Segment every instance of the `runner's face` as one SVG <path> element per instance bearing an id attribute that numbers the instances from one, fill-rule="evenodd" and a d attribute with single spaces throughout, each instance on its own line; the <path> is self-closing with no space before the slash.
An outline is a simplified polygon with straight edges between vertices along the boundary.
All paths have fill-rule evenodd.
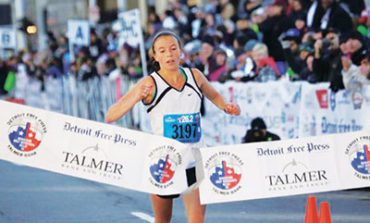
<path id="1" fill-rule="evenodd" d="M 181 51 L 179 44 L 176 38 L 172 36 L 161 36 L 155 41 L 154 46 L 154 58 L 160 65 L 161 69 L 172 70 L 178 69 L 180 61 L 180 57 Z"/>

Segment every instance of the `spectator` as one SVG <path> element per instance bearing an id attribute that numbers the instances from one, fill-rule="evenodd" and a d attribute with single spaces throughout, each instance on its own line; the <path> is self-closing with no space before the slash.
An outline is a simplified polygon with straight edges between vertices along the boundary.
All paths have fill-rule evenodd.
<path id="1" fill-rule="evenodd" d="M 175 29 L 177 28 L 177 24 L 174 18 L 173 12 L 170 10 L 166 10 L 163 15 L 162 18 L 162 24 L 163 28 L 168 29 Z"/>
<path id="2" fill-rule="evenodd" d="M 231 0 L 220 0 L 220 7 L 221 11 L 220 13 L 223 20 L 223 21 L 232 19 L 232 18 L 235 14 L 235 9 L 234 5 L 229 1 Z"/>
<path id="3" fill-rule="evenodd" d="M 257 67 L 255 62 L 252 57 L 252 51 L 255 46 L 260 42 L 256 41 L 258 40 L 252 39 L 245 44 L 243 49 L 244 53 L 238 56 L 236 61 L 237 63 L 235 68 L 230 74 L 228 78 L 228 79 L 232 79 L 236 81 L 247 82 L 252 80 L 256 77 L 257 73 Z"/>
<path id="4" fill-rule="evenodd" d="M 362 11 L 366 9 L 365 1 L 363 0 L 355 0 L 357 1 L 351 0 L 339 0 L 340 5 L 352 16 L 355 18 L 353 19 L 359 18 L 361 14 Z"/>
<path id="5" fill-rule="evenodd" d="M 331 89 L 335 91 L 345 88 L 344 87 L 339 77 L 342 69 L 340 61 L 341 53 L 339 46 L 339 38 L 338 34 L 335 30 L 331 30 L 326 34 L 325 38 L 316 40 L 314 47 L 315 50 L 314 55 L 313 68 L 315 73 L 317 77 L 317 82 L 332 82 Z"/>
<path id="6" fill-rule="evenodd" d="M 8 71 L 8 69 L 6 65 L 6 61 L 3 61 L 0 57 L 0 96 L 1 96 L 7 93 L 4 89 L 4 85 L 7 77 Z"/>
<path id="7" fill-rule="evenodd" d="M 307 26 L 312 30 L 316 32 L 324 31 L 330 29 L 328 28 L 333 28 L 338 30 L 342 33 L 350 32 L 353 28 L 351 16 L 334 0 L 315 0 L 311 5 L 308 12 L 307 19 Z"/>
<path id="8" fill-rule="evenodd" d="M 307 42 L 300 44 L 301 40 L 301 35 L 299 29 L 293 28 L 287 31 L 284 35 L 280 37 L 281 41 L 284 51 L 284 55 L 288 65 L 287 75 L 288 73 L 290 80 L 306 80 L 306 77 L 301 75 L 301 73 L 306 67 L 306 60 L 308 55 L 313 52 L 313 48 Z"/>
<path id="9" fill-rule="evenodd" d="M 202 64 L 200 65 L 202 66 L 197 68 L 199 69 L 207 76 L 212 72 L 214 71 L 215 67 L 215 62 L 213 56 L 215 46 L 215 42 L 212 36 L 206 35 L 202 40 L 202 49 L 200 52 L 199 56 Z"/>
<path id="10" fill-rule="evenodd" d="M 208 79 L 210 81 L 217 81 L 225 75 L 227 70 L 227 64 L 226 66 L 227 59 L 227 55 L 225 51 L 221 49 L 219 49 L 214 52 L 215 67 L 213 71 L 209 74 Z"/>
<path id="11" fill-rule="evenodd" d="M 292 79 L 295 80 L 304 80 L 309 82 L 310 83 L 317 83 L 316 76 L 313 71 L 313 68 L 312 63 L 314 58 L 313 55 L 314 50 L 312 46 L 309 43 L 305 42 L 306 43 L 301 43 L 299 47 L 299 57 L 296 65 L 299 66 L 295 68 L 299 71 L 295 74 L 299 74 L 298 75 L 297 79 Z"/>
<path id="12" fill-rule="evenodd" d="M 314 73 L 313 68 L 313 64 L 314 56 L 311 54 L 309 54 L 306 58 L 305 62 L 305 66 L 302 70 L 299 75 L 301 79 L 302 80 L 306 80 L 310 83 L 315 83 L 317 82 L 316 75 Z"/>
<path id="13" fill-rule="evenodd" d="M 244 5 L 244 9 L 246 14 L 248 15 L 246 16 L 250 16 L 253 11 L 258 8 L 262 5 L 263 0 L 247 0 L 243 1 Z"/>
<path id="14" fill-rule="evenodd" d="M 201 62 L 199 58 L 199 53 L 201 49 L 202 45 L 202 42 L 199 40 L 194 40 L 184 45 L 184 51 L 183 66 L 188 67 L 194 68 L 196 67 L 200 67 Z"/>
<path id="15" fill-rule="evenodd" d="M 336 63 L 338 63 L 337 67 L 336 65 L 335 74 L 334 72 L 332 78 L 330 81 L 330 88 L 335 91 L 337 90 L 344 89 L 345 87 L 343 81 L 344 80 L 346 80 L 342 76 L 342 68 L 343 60 L 340 58 L 349 58 L 354 65 L 359 66 L 360 66 L 362 61 L 364 57 L 366 57 L 368 50 L 368 48 L 365 43 L 362 36 L 359 32 L 355 31 L 352 32 L 352 33 L 347 36 L 342 37 L 342 42 L 341 53 L 338 58 Z"/>
<path id="16" fill-rule="evenodd" d="M 49 63 L 47 68 L 46 71 L 46 75 L 50 77 L 57 78 L 58 78 L 64 75 L 63 74 L 60 68 L 59 60 L 57 58 L 53 57 Z"/>
<path id="17" fill-rule="evenodd" d="M 257 117 L 251 121 L 251 127 L 246 133 L 242 140 L 242 144 L 243 143 L 260 142 L 280 140 L 280 137 L 277 135 L 268 131 L 265 123 L 263 119 L 259 117 Z"/>
<path id="18" fill-rule="evenodd" d="M 354 31 L 349 34 L 347 42 L 348 49 L 351 56 L 351 59 L 354 64 L 358 66 L 360 65 L 363 58 L 366 54 L 366 53 L 369 49 L 365 40 L 361 33 L 357 31 Z"/>
<path id="19" fill-rule="evenodd" d="M 268 49 L 266 45 L 262 43 L 257 43 L 253 48 L 252 53 L 252 57 L 256 64 L 257 70 L 257 76 L 254 80 L 258 81 L 259 82 L 264 82 L 277 80 L 280 76 L 279 70 L 275 61 L 272 57 L 270 57 L 268 53 Z"/>
<path id="20" fill-rule="evenodd" d="M 91 29 L 90 34 L 90 39 L 89 54 L 93 61 L 96 61 L 100 55 L 104 53 L 104 48 L 106 48 L 103 44 L 102 40 L 99 38 L 95 30 L 96 29 Z"/>
<path id="21" fill-rule="evenodd" d="M 285 73 L 285 68 L 284 64 L 285 60 L 283 50 L 281 45 L 278 39 L 279 36 L 289 28 L 286 25 L 288 21 L 285 13 L 286 3 L 284 0 L 275 0 L 275 2 L 267 8 L 268 18 L 258 25 L 259 29 L 263 35 L 263 41 L 268 47 L 269 54 L 278 64 L 280 73 Z"/>
<path id="22" fill-rule="evenodd" d="M 358 86 L 362 87 L 368 85 L 370 85 L 370 54 L 368 53 L 362 60 L 360 66 L 355 66 L 357 65 L 353 64 L 349 56 L 342 56 L 341 60 L 343 68 L 342 72 L 344 85 L 347 90 L 356 90 L 353 88 Z"/>
<path id="23" fill-rule="evenodd" d="M 176 8 L 174 12 L 174 16 L 178 24 L 178 31 L 179 35 L 183 37 L 183 39 L 188 40 L 192 39 L 191 38 L 191 28 L 189 23 L 188 18 L 185 13 L 181 8 Z"/>
<path id="24" fill-rule="evenodd" d="M 291 11 L 289 14 L 287 19 L 289 24 L 289 28 L 295 28 L 303 32 L 306 26 L 306 19 L 307 15 L 304 4 L 302 0 L 292 0 L 288 1 L 290 2 Z"/>

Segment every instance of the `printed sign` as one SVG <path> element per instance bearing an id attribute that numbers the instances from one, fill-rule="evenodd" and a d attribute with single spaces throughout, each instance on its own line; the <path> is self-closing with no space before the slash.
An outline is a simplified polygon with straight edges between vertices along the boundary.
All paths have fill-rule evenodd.
<path id="1" fill-rule="evenodd" d="M 0 48 L 5 49 L 14 49 L 17 47 L 16 44 L 16 39 L 15 30 L 10 28 L 1 28 L 0 26 Z"/>
<path id="2" fill-rule="evenodd" d="M 88 46 L 90 43 L 90 28 L 89 23 L 88 21 L 80 20 L 69 20 L 68 23 L 68 34 L 69 40 L 71 44 L 81 45 Z"/>

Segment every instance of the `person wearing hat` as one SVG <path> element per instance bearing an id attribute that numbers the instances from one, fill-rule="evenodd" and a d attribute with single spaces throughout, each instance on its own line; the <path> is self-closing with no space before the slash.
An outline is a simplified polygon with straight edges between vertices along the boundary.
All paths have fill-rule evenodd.
<path id="1" fill-rule="evenodd" d="M 268 131 L 265 123 L 263 119 L 259 117 L 255 118 L 251 121 L 251 129 L 247 130 L 246 135 L 242 138 L 242 143 L 260 142 L 269 141 L 273 141 L 280 140 L 280 137 L 277 135 Z"/>

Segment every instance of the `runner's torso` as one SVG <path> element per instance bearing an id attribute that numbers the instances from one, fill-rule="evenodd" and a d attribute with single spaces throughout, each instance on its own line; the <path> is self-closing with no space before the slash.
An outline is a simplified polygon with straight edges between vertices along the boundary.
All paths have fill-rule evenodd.
<path id="1" fill-rule="evenodd" d="M 151 73 L 150 75 L 154 80 L 156 91 L 154 98 L 150 104 L 146 104 L 147 110 L 149 114 L 152 128 L 154 134 L 161 135 L 170 138 L 172 138 L 184 143 L 190 143 L 193 147 L 202 142 L 202 132 L 200 124 L 200 110 L 202 94 L 196 82 L 193 74 L 191 70 L 187 68 L 180 68 L 186 81 L 182 89 L 178 90 L 169 85 L 163 77 L 161 77 L 159 73 L 155 72 Z"/>

